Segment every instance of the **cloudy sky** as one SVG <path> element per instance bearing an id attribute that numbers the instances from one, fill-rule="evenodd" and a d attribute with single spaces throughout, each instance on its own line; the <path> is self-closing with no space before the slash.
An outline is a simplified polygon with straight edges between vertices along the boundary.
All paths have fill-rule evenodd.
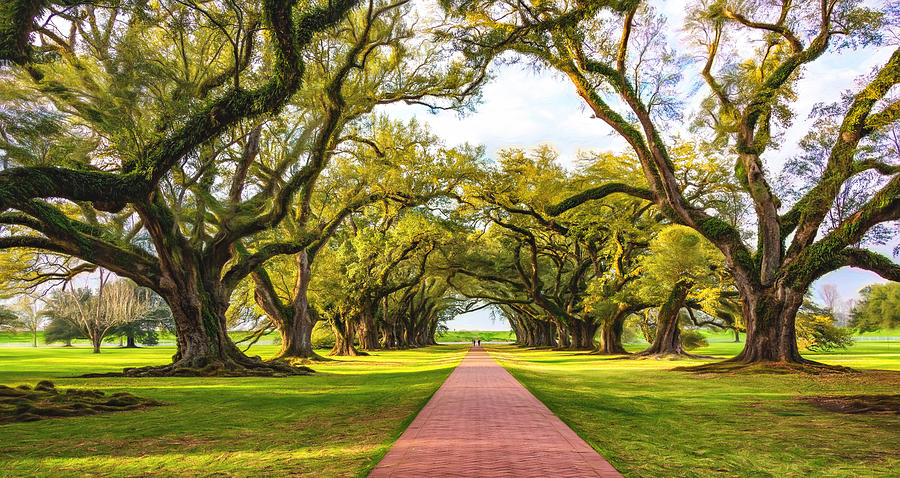
<path id="1" fill-rule="evenodd" d="M 463 143 L 484 144 L 490 156 L 499 148 L 510 146 L 531 146 L 541 143 L 550 143 L 558 150 L 562 162 L 571 164 L 580 148 L 594 148 L 602 150 L 625 151 L 625 145 L 600 119 L 593 119 L 569 81 L 558 74 L 544 70 L 538 71 L 524 64 L 516 64 L 493 68 L 495 79 L 484 88 L 483 102 L 473 112 L 461 117 L 453 112 L 430 113 L 425 108 L 416 106 L 393 106 L 386 112 L 397 117 L 416 117 L 427 124 L 449 144 Z M 886 62 L 893 48 L 880 48 L 828 54 L 807 67 L 797 89 L 800 94 L 793 106 L 796 114 L 793 127 L 786 132 L 784 144 L 779 151 L 766 157 L 767 165 L 776 172 L 796 148 L 797 141 L 805 134 L 808 123 L 806 119 L 816 102 L 835 102 L 841 92 L 852 87 L 857 77 Z M 813 287 L 816 291 L 822 283 L 834 283 L 844 298 L 856 297 L 860 289 L 869 283 L 885 281 L 873 273 L 858 269 L 846 268 L 824 276 Z M 447 325 L 453 330 L 507 330 L 506 322 L 492 321 L 486 310 L 459 317 Z M 680 25 L 683 17 L 683 2 L 666 2 L 665 12 L 671 25 Z M 894 244 L 875 248 L 889 255 Z M 676 41 L 680 43 L 678 29 L 673 28 Z"/>

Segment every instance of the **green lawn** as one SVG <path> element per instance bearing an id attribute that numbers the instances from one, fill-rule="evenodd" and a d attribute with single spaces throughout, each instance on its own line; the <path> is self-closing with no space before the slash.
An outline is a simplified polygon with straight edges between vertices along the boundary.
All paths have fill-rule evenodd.
<path id="1" fill-rule="evenodd" d="M 436 337 L 437 342 L 441 343 L 460 342 L 470 342 L 475 338 L 482 340 L 482 342 L 495 341 L 515 341 L 515 334 L 511 331 L 449 331 L 438 334 Z"/>
<path id="2" fill-rule="evenodd" d="M 208 476 L 365 476 L 462 357 L 465 345 L 387 352 L 314 364 L 318 372 L 312 376 L 284 378 L 211 378 L 77 379 L 69 377 L 88 372 L 118 371 L 123 367 L 167 362 L 175 348 L 109 349 L 97 356 L 82 348 L 0 347 L 0 384 L 15 385 L 51 378 L 59 388 L 74 387 L 129 392 L 167 402 L 170 406 L 144 410 L 0 426 L 0 475 L 5 476 Z M 900 463 L 900 417 L 893 415 L 843 415 L 822 411 L 796 399 L 800 396 L 831 394 L 897 393 L 900 388 L 900 342 L 863 342 L 843 352 L 808 355 L 817 360 L 858 368 L 891 370 L 832 376 L 767 375 L 728 375 L 702 376 L 670 371 L 672 367 L 701 361 L 614 360 L 582 353 L 523 349 L 501 345 L 488 348 L 521 382 L 627 476 L 893 476 Z M 743 344 L 715 342 L 697 353 L 727 356 L 737 353 Z M 251 352 L 264 356 L 274 353 L 276 346 L 256 346 Z"/>
<path id="3" fill-rule="evenodd" d="M 900 415 L 848 415 L 823 411 L 796 399 L 800 396 L 843 394 L 897 394 L 900 386 L 900 342 L 863 342 L 841 353 L 807 354 L 811 359 L 863 369 L 886 369 L 858 374 L 824 376 L 739 374 L 706 376 L 670 371 L 671 367 L 703 361 L 616 360 L 581 353 L 519 349 L 509 346 L 488 346 L 489 351 L 524 385 L 627 476 L 747 476 L 760 477 L 805 476 L 828 477 L 865 476 L 897 476 L 900 463 Z M 696 353 L 728 356 L 737 353 L 743 344 L 713 343 Z"/>
<path id="4" fill-rule="evenodd" d="M 0 476 L 150 476 L 330 476 L 363 476 L 376 463 L 463 356 L 464 346 L 437 346 L 419 350 L 379 352 L 367 357 L 345 358 L 312 366 L 319 372 L 310 376 L 283 378 L 123 378 L 77 379 L 67 377 L 90 372 L 118 371 L 124 367 L 167 363 L 175 348 L 110 349 L 97 356 L 82 348 L 0 347 L 0 384 L 16 385 L 50 378 L 60 388 L 94 388 L 106 391 L 126 391 L 167 402 L 169 406 L 138 411 L 0 425 Z M 264 356 L 274 354 L 276 346 L 256 346 L 252 352 Z"/>
<path id="5" fill-rule="evenodd" d="M 31 332 L 17 331 L 4 331 L 0 333 L 0 344 L 9 345 L 9 344 L 22 345 L 31 345 L 33 340 Z M 279 332 L 271 332 L 264 335 L 260 338 L 260 343 L 270 343 L 281 340 Z M 175 335 L 167 332 L 163 332 L 159 334 L 158 340 L 162 342 L 174 343 L 176 339 Z M 104 343 L 104 347 L 114 347 L 119 345 L 120 338 L 111 336 L 105 339 Z M 228 333 L 233 339 L 238 340 L 247 336 L 250 332 L 242 331 L 233 331 Z M 78 346 L 90 346 L 90 341 L 86 339 L 73 339 L 72 344 Z M 44 331 L 38 331 L 37 336 L 38 346 L 47 346 L 44 340 Z M 61 346 L 61 341 L 50 345 Z"/>

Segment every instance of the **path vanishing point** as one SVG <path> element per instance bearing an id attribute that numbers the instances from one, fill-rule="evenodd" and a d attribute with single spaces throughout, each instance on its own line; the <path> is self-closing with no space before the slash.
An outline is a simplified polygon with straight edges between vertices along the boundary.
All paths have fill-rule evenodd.
<path id="1" fill-rule="evenodd" d="M 529 392 L 480 347 L 474 347 L 465 357 L 370 474 L 368 478 L 457 477 L 563 478 L 622 477 L 609 463 Z"/>

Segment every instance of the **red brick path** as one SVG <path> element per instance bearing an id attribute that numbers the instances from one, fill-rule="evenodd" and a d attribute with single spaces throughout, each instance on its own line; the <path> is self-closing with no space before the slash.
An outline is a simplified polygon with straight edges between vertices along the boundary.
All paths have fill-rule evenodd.
<path id="1" fill-rule="evenodd" d="M 610 464 L 539 401 L 480 347 L 471 350 L 371 473 L 368 478 L 395 477 L 409 478 L 414 477 L 514 477 L 557 478 L 622 477 Z"/>

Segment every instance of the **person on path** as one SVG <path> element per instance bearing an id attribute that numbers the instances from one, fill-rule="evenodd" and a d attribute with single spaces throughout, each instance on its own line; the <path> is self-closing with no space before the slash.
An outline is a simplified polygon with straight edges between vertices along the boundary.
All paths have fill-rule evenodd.
<path id="1" fill-rule="evenodd" d="M 480 340 L 481 339 L 477 340 L 477 346 L 480 347 Z"/>

